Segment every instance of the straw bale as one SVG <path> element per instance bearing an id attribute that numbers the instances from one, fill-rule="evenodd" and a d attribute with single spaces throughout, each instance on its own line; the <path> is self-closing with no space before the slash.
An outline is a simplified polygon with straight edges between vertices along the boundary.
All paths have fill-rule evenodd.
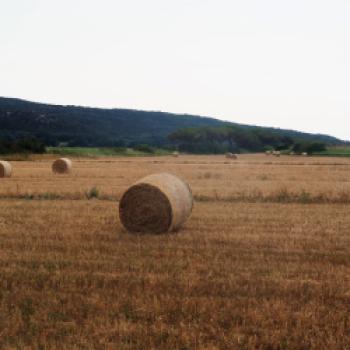
<path id="1" fill-rule="evenodd" d="M 119 213 L 121 222 L 128 231 L 133 232 L 143 233 L 147 232 L 152 233 L 164 233 L 178 230 L 190 216 L 193 205 L 193 199 L 191 190 L 189 185 L 181 179 L 169 173 L 158 173 L 146 177 L 140 180 L 130 187 L 123 195 L 119 204 Z"/>
<path id="2" fill-rule="evenodd" d="M 225 154 L 226 158 L 231 159 L 236 159 L 239 157 L 237 155 L 230 152 L 229 152 Z"/>
<path id="3" fill-rule="evenodd" d="M 12 173 L 12 167 L 10 163 L 6 161 L 0 161 L 0 178 L 6 177 L 10 177 Z"/>
<path id="4" fill-rule="evenodd" d="M 52 169 L 54 173 L 61 174 L 66 174 L 71 172 L 72 168 L 72 162 L 70 159 L 66 158 L 62 158 L 55 160 L 52 165 Z"/>

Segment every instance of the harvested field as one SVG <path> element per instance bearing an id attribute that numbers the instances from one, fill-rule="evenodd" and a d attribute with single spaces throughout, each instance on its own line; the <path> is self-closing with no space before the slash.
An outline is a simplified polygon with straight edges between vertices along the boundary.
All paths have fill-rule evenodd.
<path id="1" fill-rule="evenodd" d="M 205 157 L 113 158 L 92 160 L 74 159 L 73 174 L 62 177 L 52 175 L 50 159 L 31 162 L 12 162 L 14 173 L 12 178 L 1 179 L 0 198 L 0 349 L 28 348 L 35 349 L 348 349 L 350 345 L 350 159 L 291 157 L 270 158 L 264 155 L 240 156 L 233 164 L 221 156 Z M 195 198 L 193 214 L 179 233 L 164 235 L 136 235 L 127 233 L 119 222 L 117 201 L 128 186 L 149 173 L 170 171 L 190 182 Z M 93 187 L 99 192 L 89 201 L 87 194 Z"/>
<path id="2" fill-rule="evenodd" d="M 126 158 L 75 159 L 73 173 L 62 177 L 51 174 L 51 160 L 28 162 L 24 161 L 12 162 L 14 172 L 13 177 L 1 180 L 0 197 L 5 198 L 42 197 L 54 197 L 66 199 L 84 199 L 87 191 L 93 187 L 97 187 L 101 196 L 115 200 L 119 200 L 124 190 L 139 179 L 150 174 L 166 171 L 179 176 L 190 183 L 196 199 L 210 201 L 266 201 L 270 202 L 297 201 L 333 202 L 350 203 L 350 159 L 338 158 L 309 158 L 288 156 L 277 158 L 270 158 L 263 155 L 247 155 L 239 157 L 234 163 L 220 156 L 203 157 L 183 156 L 177 159 L 172 157 Z"/>

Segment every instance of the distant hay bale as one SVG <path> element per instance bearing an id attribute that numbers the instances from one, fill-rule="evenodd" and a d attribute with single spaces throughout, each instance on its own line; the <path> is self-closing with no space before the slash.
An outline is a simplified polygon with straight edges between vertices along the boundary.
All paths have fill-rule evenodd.
<path id="1" fill-rule="evenodd" d="M 229 152 L 225 154 L 226 158 L 231 159 L 238 159 L 238 156 L 237 155 L 230 152 Z"/>
<path id="2" fill-rule="evenodd" d="M 272 154 L 272 152 L 268 150 L 269 151 L 267 151 L 264 153 L 268 156 Z"/>
<path id="3" fill-rule="evenodd" d="M 280 157 L 281 153 L 280 151 L 273 151 L 273 155 L 277 157 Z"/>
<path id="4" fill-rule="evenodd" d="M 12 172 L 12 167 L 10 163 L 6 161 L 0 161 L 0 178 L 9 177 L 11 176 Z"/>
<path id="5" fill-rule="evenodd" d="M 52 165 L 52 169 L 54 173 L 62 174 L 66 174 L 71 172 L 72 168 L 72 162 L 70 159 L 66 158 L 62 158 L 55 160 Z"/>
<path id="6" fill-rule="evenodd" d="M 303 152 L 302 155 L 303 156 L 308 156 L 308 153 L 307 152 Z"/>
<path id="7" fill-rule="evenodd" d="M 148 176 L 138 181 L 127 190 L 123 195 L 119 204 L 119 214 L 121 222 L 128 231 L 138 233 L 164 233 L 178 230 L 190 216 L 193 205 L 193 199 L 191 190 L 189 185 L 181 179 L 169 173 L 161 173 Z"/>
<path id="8" fill-rule="evenodd" d="M 172 154 L 173 157 L 179 157 L 179 152 L 178 151 L 174 151 Z"/>

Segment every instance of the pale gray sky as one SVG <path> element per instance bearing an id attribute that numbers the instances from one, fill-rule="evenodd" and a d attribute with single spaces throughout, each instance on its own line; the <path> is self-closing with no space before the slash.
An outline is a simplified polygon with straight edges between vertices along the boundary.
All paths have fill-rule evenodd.
<path id="1" fill-rule="evenodd" d="M 196 114 L 244 123 L 289 128 L 305 131 L 325 133 L 350 140 L 350 0 L 88 0 L 0 0 L 0 96 L 17 97 L 42 102 L 107 107 L 120 107 Z"/>

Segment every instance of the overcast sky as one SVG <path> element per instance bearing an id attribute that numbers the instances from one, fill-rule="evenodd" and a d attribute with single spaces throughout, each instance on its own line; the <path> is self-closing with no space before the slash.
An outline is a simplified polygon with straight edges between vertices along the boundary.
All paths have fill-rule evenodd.
<path id="1" fill-rule="evenodd" d="M 17 97 L 42 102 L 103 107 L 120 107 L 196 114 L 249 124 L 272 126 L 329 134 L 350 140 L 350 0 L 343 0 L 0 0 L 0 96 Z"/>

